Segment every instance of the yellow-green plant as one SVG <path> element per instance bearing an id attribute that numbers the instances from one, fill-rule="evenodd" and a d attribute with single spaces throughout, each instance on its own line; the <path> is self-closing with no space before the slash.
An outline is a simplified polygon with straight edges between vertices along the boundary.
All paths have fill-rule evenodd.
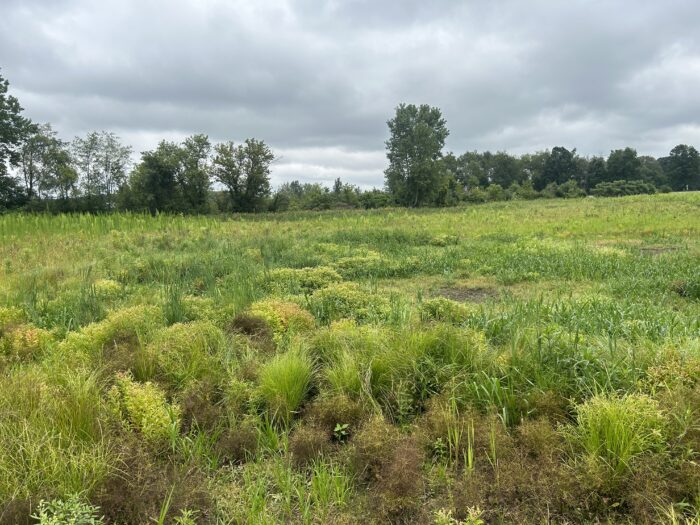
<path id="1" fill-rule="evenodd" d="M 153 382 L 137 383 L 128 373 L 119 373 L 115 378 L 115 384 L 109 392 L 109 396 L 115 410 L 128 425 L 139 432 L 150 443 L 159 447 L 165 446 L 172 438 L 173 432 L 179 430 L 181 409 L 177 403 L 168 403 L 164 391 Z"/>

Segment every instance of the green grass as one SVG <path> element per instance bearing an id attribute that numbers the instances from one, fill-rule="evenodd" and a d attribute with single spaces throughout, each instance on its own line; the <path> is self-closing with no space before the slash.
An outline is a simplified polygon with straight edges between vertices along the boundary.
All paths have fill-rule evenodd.
<path id="1" fill-rule="evenodd" d="M 97 507 L 108 523 L 696 523 L 700 510 L 700 273 L 700 193 L 684 193 L 620 198 L 501 202 L 450 209 L 342 211 L 220 217 L 147 216 L 128 214 L 96 216 L 0 215 L 0 502 L 0 523 L 24 523 L 44 499 L 56 508 Z"/>

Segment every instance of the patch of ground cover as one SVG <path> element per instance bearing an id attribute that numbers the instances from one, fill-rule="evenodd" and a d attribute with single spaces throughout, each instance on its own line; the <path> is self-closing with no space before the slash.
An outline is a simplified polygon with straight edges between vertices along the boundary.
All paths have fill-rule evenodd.
<path id="1" fill-rule="evenodd" d="M 230 218 L 113 215 L 101 217 L 1 216 L 0 392 L 0 523 L 29 523 L 29 514 L 61 507 L 76 515 L 96 504 L 103 523 L 145 523 L 162 517 L 171 523 L 536 523 L 695 523 L 698 518 L 700 427 L 700 323 L 696 290 L 698 259 L 698 195 L 688 194 L 566 201 L 497 203 L 449 210 L 396 210 L 282 214 Z M 642 248 L 683 247 L 650 255 Z"/>

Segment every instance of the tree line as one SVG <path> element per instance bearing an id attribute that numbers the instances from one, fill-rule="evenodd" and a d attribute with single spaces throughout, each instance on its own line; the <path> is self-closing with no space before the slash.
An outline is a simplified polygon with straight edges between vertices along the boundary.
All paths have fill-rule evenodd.
<path id="1" fill-rule="evenodd" d="M 450 206 L 465 202 L 482 202 L 495 200 L 617 195 L 700 189 L 700 157 L 695 147 L 679 144 L 664 158 L 641 156 L 632 148 L 614 150 L 606 157 L 583 157 L 561 145 L 545 151 L 516 156 L 503 152 L 467 152 L 459 155 L 443 152 L 449 131 L 440 109 L 426 105 L 399 104 L 388 124 L 390 137 L 386 142 L 388 164 L 384 189 L 365 190 L 337 179 L 331 188 L 317 183 L 286 182 L 273 192 L 269 173 L 276 156 L 264 141 L 251 138 L 237 144 L 231 141 L 213 144 L 205 134 L 192 135 L 181 142 L 161 141 L 155 149 L 141 153 L 140 161 L 132 163 L 132 147 L 123 144 L 115 133 L 99 130 L 69 141 L 62 140 L 49 124 L 37 124 L 23 116 L 18 99 L 8 93 L 8 82 L 0 75 L 0 211 L 15 209 L 34 211 L 99 213 L 120 210 L 156 213 L 200 213 L 281 211 L 294 209 L 375 208 L 390 206 Z"/>

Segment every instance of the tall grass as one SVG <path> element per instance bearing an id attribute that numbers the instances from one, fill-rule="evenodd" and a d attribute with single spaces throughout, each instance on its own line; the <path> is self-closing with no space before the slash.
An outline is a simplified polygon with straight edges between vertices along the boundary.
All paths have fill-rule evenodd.
<path id="1" fill-rule="evenodd" d="M 309 393 L 314 373 L 314 364 L 303 349 L 297 348 L 276 356 L 261 369 L 259 390 L 273 418 L 283 423 L 288 424 Z"/>

